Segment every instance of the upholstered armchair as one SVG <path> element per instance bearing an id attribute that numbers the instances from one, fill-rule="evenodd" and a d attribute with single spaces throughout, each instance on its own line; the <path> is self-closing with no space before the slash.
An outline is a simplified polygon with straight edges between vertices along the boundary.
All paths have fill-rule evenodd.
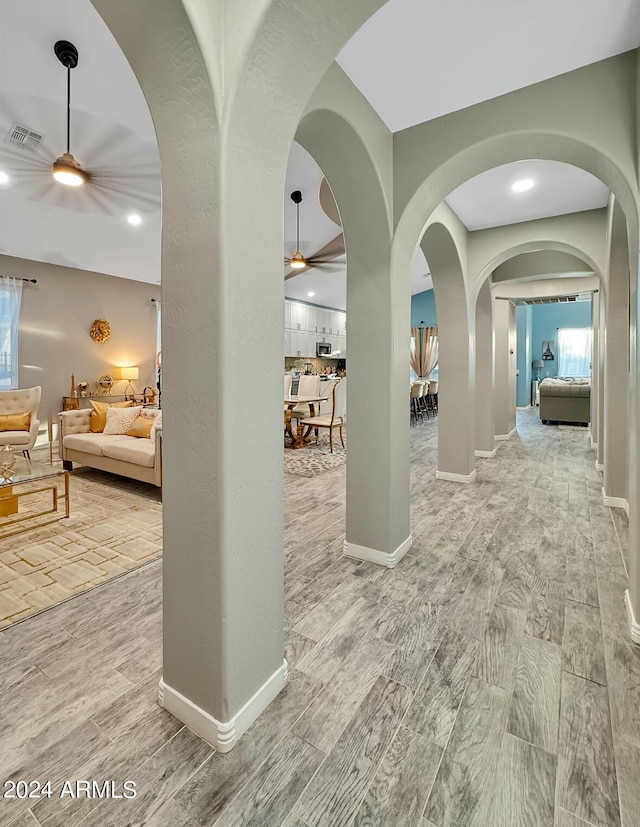
<path id="1" fill-rule="evenodd" d="M 18 450 L 23 452 L 25 456 L 29 458 L 29 451 L 34 447 L 38 434 L 40 422 L 37 417 L 41 396 L 41 386 L 31 388 L 0 391 L 0 428 L 13 428 L 9 430 L 0 430 L 0 445 L 13 445 Z M 20 417 L 27 414 L 31 415 L 28 421 L 28 429 L 13 430 L 14 427 L 21 425 Z"/>

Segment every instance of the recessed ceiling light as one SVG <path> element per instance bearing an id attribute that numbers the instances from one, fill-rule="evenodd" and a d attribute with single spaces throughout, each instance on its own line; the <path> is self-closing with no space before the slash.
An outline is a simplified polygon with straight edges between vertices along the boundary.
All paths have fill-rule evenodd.
<path id="1" fill-rule="evenodd" d="M 127 218 L 127 222 L 133 226 L 138 226 L 142 223 L 142 219 L 140 215 L 135 213 L 133 213 L 129 215 L 128 214 Z"/>
<path id="2" fill-rule="evenodd" d="M 307 293 L 308 298 L 309 297 L 314 297 L 315 295 L 316 294 L 312 291 L 311 291 Z"/>
<path id="3" fill-rule="evenodd" d="M 1 170 L 0 171 L 0 185 L 4 185 L 9 183 L 10 179 L 7 173 Z"/>
<path id="4" fill-rule="evenodd" d="M 512 190 L 518 193 L 527 191 L 535 186 L 535 182 L 531 179 L 520 179 L 512 184 Z"/>

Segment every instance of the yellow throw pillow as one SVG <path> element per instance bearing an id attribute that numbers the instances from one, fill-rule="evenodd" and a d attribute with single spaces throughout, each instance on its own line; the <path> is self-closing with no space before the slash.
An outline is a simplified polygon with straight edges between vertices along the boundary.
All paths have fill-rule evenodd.
<path id="1" fill-rule="evenodd" d="M 91 414 L 90 425 L 90 431 L 93 433 L 103 433 L 106 423 L 106 412 L 109 407 L 127 408 L 133 406 L 133 401 L 129 401 L 112 403 L 104 403 L 91 400 L 93 410 Z"/>
<path id="2" fill-rule="evenodd" d="M 147 417 L 139 416 L 132 426 L 129 429 L 125 435 L 140 438 L 145 438 L 149 439 L 152 427 L 154 423 L 154 419 Z"/>
<path id="3" fill-rule="evenodd" d="M 14 414 L 0 415 L 0 432 L 13 431 L 30 431 L 31 415 L 30 411 L 25 413 L 18 413 Z"/>

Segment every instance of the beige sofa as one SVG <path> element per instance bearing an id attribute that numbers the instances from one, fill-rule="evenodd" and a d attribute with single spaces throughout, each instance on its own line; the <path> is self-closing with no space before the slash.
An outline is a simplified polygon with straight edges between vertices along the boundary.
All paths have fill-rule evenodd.
<path id="1" fill-rule="evenodd" d="M 553 422 L 565 422 L 588 423 L 590 419 L 590 399 L 591 383 L 589 378 L 545 378 L 539 386 L 540 398 L 540 418 L 544 423 Z"/>
<path id="2" fill-rule="evenodd" d="M 155 428 L 154 438 L 150 439 L 90 432 L 91 409 L 80 410 L 61 412 L 59 416 L 59 443 L 60 453 L 65 469 L 71 470 L 73 462 L 156 485 L 162 486 L 162 432 L 161 421 Z M 140 415 L 154 420 L 159 413 L 157 409 L 143 409 Z"/>

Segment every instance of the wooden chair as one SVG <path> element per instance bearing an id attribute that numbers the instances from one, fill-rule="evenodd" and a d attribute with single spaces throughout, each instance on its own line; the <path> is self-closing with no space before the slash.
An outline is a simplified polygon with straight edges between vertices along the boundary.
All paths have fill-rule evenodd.
<path id="1" fill-rule="evenodd" d="M 317 441 L 317 429 L 326 427 L 329 431 L 329 441 L 331 454 L 333 451 L 333 430 L 338 427 L 341 444 L 344 449 L 345 446 L 343 436 L 343 428 L 346 418 L 346 379 L 342 379 L 334 385 L 332 392 L 332 411 L 329 413 L 303 419 L 302 424 L 308 427 L 305 437 L 309 435 L 312 429 L 316 429 L 316 443 Z"/>

